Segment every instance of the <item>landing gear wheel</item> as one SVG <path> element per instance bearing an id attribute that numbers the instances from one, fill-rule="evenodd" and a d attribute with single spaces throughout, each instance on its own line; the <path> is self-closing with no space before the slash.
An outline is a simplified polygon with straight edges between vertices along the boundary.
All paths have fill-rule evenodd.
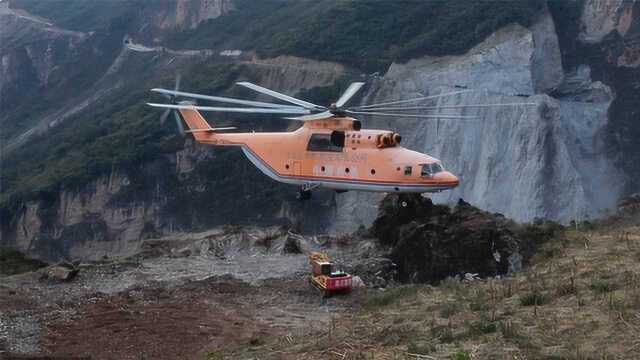
<path id="1" fill-rule="evenodd" d="M 296 196 L 298 200 L 308 200 L 310 199 L 312 194 L 311 191 L 312 190 L 308 190 L 300 189 L 297 194 L 297 196 Z"/>
<path id="2" fill-rule="evenodd" d="M 408 205 L 408 198 L 407 196 L 403 194 L 399 194 L 397 198 L 397 206 L 401 208 L 406 208 Z"/>

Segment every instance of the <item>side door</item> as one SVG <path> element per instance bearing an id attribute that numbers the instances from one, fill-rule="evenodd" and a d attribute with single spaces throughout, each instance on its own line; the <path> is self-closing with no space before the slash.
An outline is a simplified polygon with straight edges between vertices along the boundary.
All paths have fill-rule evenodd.
<path id="1" fill-rule="evenodd" d="M 296 161 L 298 160 L 292 162 L 292 174 L 296 176 L 301 176 L 302 174 L 302 161 Z"/>

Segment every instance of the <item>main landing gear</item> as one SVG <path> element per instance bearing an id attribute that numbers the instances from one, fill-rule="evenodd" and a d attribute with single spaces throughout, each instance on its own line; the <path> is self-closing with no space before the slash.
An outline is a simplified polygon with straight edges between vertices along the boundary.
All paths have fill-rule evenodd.
<path id="1" fill-rule="evenodd" d="M 303 184 L 297 194 L 296 198 L 299 200 L 308 200 L 311 198 L 312 194 L 311 190 L 317 187 L 317 185 L 309 184 Z"/>

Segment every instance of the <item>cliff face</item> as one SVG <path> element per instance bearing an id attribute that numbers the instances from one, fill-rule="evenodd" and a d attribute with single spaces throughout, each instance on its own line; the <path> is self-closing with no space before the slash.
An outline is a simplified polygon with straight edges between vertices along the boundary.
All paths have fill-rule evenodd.
<path id="1" fill-rule="evenodd" d="M 55 72 L 60 68 L 59 60 L 65 57 L 65 52 L 78 51 L 87 41 L 90 35 L 80 32 L 71 31 L 59 28 L 45 20 L 18 10 L 10 9 L 7 2 L 1 2 L 0 7 L 0 105 L 5 109 L 12 109 L 15 102 L 20 103 L 25 94 L 30 94 L 36 89 L 49 86 L 51 82 L 55 82 L 60 75 Z"/>
<path id="2" fill-rule="evenodd" d="M 199 0 L 195 1 L 187 0 L 178 0 L 176 1 L 164 1 L 157 4 L 142 16 L 142 18 L 151 20 L 147 23 L 146 20 L 142 25 L 152 23 L 155 27 L 163 30 L 170 29 L 194 29 L 201 23 L 207 20 L 214 19 L 229 12 L 234 9 L 232 0 Z"/>
<path id="3" fill-rule="evenodd" d="M 549 13 L 545 13 L 530 29 L 514 26 L 503 28 L 464 55 L 412 60 L 405 64 L 393 64 L 385 76 L 377 81 L 365 98 L 366 103 L 467 90 L 468 92 L 438 99 L 436 106 L 471 104 L 528 103 L 532 105 L 467 109 L 457 114 L 478 116 L 477 120 L 458 121 L 427 119 L 401 119 L 391 122 L 368 119 L 367 126 L 384 128 L 391 127 L 403 135 L 403 146 L 439 157 L 449 169 L 461 177 L 461 185 L 454 190 L 431 196 L 437 202 L 452 202 L 462 198 L 484 209 L 502 213 L 518 220 L 529 220 L 538 217 L 568 221 L 575 218 L 583 219 L 598 216 L 600 211 L 614 206 L 624 186 L 624 178 L 607 151 L 605 132 L 608 123 L 607 114 L 614 95 L 608 86 L 591 80 L 589 66 L 583 66 L 565 75 L 563 71 L 560 50 L 553 21 Z M 376 216 L 375 208 L 359 206 L 362 202 L 375 204 L 380 195 L 348 194 L 339 197 L 335 232 L 354 228 L 354 223 L 362 222 L 366 224 Z"/>
<path id="4" fill-rule="evenodd" d="M 627 33 L 633 20 L 633 8 L 635 0 L 630 1 L 618 0 L 589 0 L 584 2 L 584 7 L 581 16 L 581 28 L 579 36 L 580 40 L 585 42 L 594 43 L 600 42 L 607 35 L 614 31 L 623 36 Z"/>
<path id="5" fill-rule="evenodd" d="M 295 189 L 272 181 L 257 170 L 244 157 L 239 149 L 216 148 L 196 144 L 188 137 L 184 137 L 178 151 L 131 168 L 117 168 L 82 186 L 63 187 L 52 198 L 23 202 L 3 225 L 2 243 L 45 259 L 75 258 L 98 259 L 103 256 L 129 255 L 138 249 L 141 240 L 150 237 L 229 224 L 287 224 L 315 233 L 328 226 L 334 211 L 334 203 L 330 193 L 318 194 L 314 203 L 301 203 L 295 199 Z M 281 57 L 268 60 L 254 60 L 242 64 L 240 73 L 266 86 L 293 93 L 305 88 L 332 85 L 346 70 L 342 65 L 290 57 Z M 127 52 L 115 67 L 113 77 L 136 63 L 136 58 L 151 55 Z M 210 117 L 211 121 L 218 122 L 218 117 Z M 280 121 L 280 126 L 286 126 L 286 121 Z"/>

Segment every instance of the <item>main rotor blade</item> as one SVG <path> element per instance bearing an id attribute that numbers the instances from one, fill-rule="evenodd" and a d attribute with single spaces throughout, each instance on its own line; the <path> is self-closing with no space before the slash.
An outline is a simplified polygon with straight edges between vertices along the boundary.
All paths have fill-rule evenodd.
<path id="1" fill-rule="evenodd" d="M 405 114 L 384 113 L 376 112 L 354 111 L 346 110 L 347 113 L 354 114 L 358 114 L 380 116 L 388 116 L 403 117 L 426 118 L 430 118 L 453 119 L 474 119 L 479 118 L 476 116 L 469 116 L 447 115 L 442 115 L 434 114 L 436 115 L 431 114 L 427 115 Z"/>
<path id="2" fill-rule="evenodd" d="M 157 92 L 166 95 L 172 95 L 198 99 L 229 103 L 251 106 L 257 107 L 280 108 L 294 108 L 294 106 L 288 105 L 275 104 L 263 102 L 243 100 L 224 97 L 212 96 L 193 93 L 170 90 L 158 88 L 151 89 L 151 91 Z"/>
<path id="3" fill-rule="evenodd" d="M 319 113 L 310 115 L 306 115 L 298 117 L 287 117 L 284 119 L 290 120 L 305 121 L 318 120 L 330 118 L 334 116 L 334 114 L 330 111 L 326 111 Z"/>
<path id="4" fill-rule="evenodd" d="M 179 90 L 181 81 L 181 75 L 182 74 L 178 73 L 176 75 L 175 85 L 174 90 L 177 91 Z"/>
<path id="5" fill-rule="evenodd" d="M 472 90 L 462 90 L 458 91 L 440 94 L 417 98 L 405 100 L 401 100 L 382 103 L 366 105 L 352 108 L 359 110 L 377 107 L 404 103 L 415 102 L 430 99 L 453 95 L 469 92 Z"/>
<path id="6" fill-rule="evenodd" d="M 301 108 L 283 108 L 279 109 L 271 108 L 242 108 L 220 107 L 197 106 L 193 105 L 175 105 L 167 104 L 147 103 L 147 105 L 155 107 L 174 109 L 181 109 L 194 110 L 218 112 L 227 112 L 250 113 L 260 113 L 283 114 L 308 114 L 311 112 L 309 110 Z"/>
<path id="7" fill-rule="evenodd" d="M 317 105 L 283 94 L 248 82 L 237 82 L 237 84 L 246 87 L 250 89 L 273 97 L 281 100 L 295 104 L 304 108 L 313 110 L 322 109 L 326 109 L 325 107 Z"/>
<path id="8" fill-rule="evenodd" d="M 506 106 L 529 106 L 538 105 L 535 103 L 503 103 L 499 104 L 481 104 L 459 105 L 428 106 L 402 107 L 383 107 L 367 108 L 366 110 L 376 111 L 387 110 L 405 111 L 416 110 L 427 110 L 450 109 L 473 108 L 495 107 Z"/>
<path id="9" fill-rule="evenodd" d="M 171 111 L 171 109 L 168 109 L 164 111 L 160 118 L 160 123 L 163 124 L 165 124 L 164 123 L 169 115 L 169 114 Z"/>
<path id="10" fill-rule="evenodd" d="M 363 82 L 354 82 L 350 84 L 350 85 L 340 98 L 338 100 L 335 105 L 339 108 L 341 107 L 351 99 L 361 88 L 365 83 Z"/>
<path id="11" fill-rule="evenodd" d="M 184 134 L 185 130 L 180 117 L 176 111 L 173 111 L 174 117 L 177 125 L 178 131 L 179 129 L 180 134 Z"/>

